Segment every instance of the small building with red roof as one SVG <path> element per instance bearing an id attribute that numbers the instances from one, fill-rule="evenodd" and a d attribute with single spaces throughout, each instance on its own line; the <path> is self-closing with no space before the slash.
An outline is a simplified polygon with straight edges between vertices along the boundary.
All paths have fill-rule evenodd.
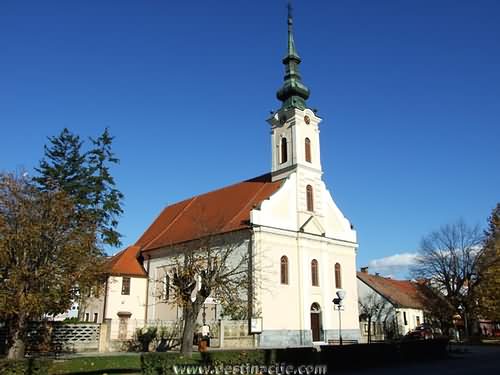
<path id="1" fill-rule="evenodd" d="M 400 335 L 404 335 L 428 319 L 426 315 L 429 303 L 427 295 L 424 291 L 425 286 L 418 282 L 409 280 L 397 280 L 390 277 L 385 277 L 378 274 L 368 274 L 368 267 L 362 267 L 361 272 L 357 272 L 358 286 L 358 295 L 361 303 L 368 303 L 375 296 L 380 300 L 387 301 L 387 307 L 379 320 L 372 322 L 375 328 L 375 335 L 381 336 L 384 324 L 386 330 L 394 331 L 391 334 Z M 361 335 L 365 337 L 368 331 L 366 326 L 367 322 L 362 320 L 361 325 Z"/>

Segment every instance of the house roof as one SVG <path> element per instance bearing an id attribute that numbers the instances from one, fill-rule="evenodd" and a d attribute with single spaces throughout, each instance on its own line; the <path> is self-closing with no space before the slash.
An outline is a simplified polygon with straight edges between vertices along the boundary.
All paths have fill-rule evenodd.
<path id="1" fill-rule="evenodd" d="M 138 262 L 138 257 L 140 254 L 140 248 L 137 246 L 130 246 L 116 254 L 109 259 L 106 264 L 106 269 L 111 275 L 120 276 L 148 277 L 142 265 Z"/>
<path id="2" fill-rule="evenodd" d="M 135 245 L 144 252 L 204 237 L 209 235 L 225 233 L 250 227 L 250 213 L 252 209 L 259 207 L 262 202 L 267 199 L 281 187 L 283 180 L 271 181 L 271 174 L 266 174 L 261 176 L 193 197 L 166 207 L 139 239 Z"/>
<path id="3" fill-rule="evenodd" d="M 367 272 L 358 272 L 357 277 L 371 288 L 384 297 L 392 304 L 396 307 L 402 307 L 418 309 L 422 310 L 426 308 L 426 298 L 419 283 L 408 280 L 397 280 L 381 276 L 368 274 Z"/>

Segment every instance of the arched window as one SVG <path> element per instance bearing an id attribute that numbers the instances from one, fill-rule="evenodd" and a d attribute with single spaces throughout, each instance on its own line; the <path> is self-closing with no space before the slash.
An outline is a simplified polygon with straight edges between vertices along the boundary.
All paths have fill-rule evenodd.
<path id="1" fill-rule="evenodd" d="M 307 209 L 308 211 L 312 211 L 314 210 L 313 195 L 313 189 L 311 185 L 307 185 L 306 190 L 307 205 Z"/>
<path id="2" fill-rule="evenodd" d="M 341 271 L 341 265 L 338 263 L 336 263 L 335 266 L 335 285 L 337 289 L 341 289 L 342 288 Z"/>
<path id="3" fill-rule="evenodd" d="M 305 159 L 307 162 L 311 162 L 311 143 L 309 138 L 306 138 L 305 141 Z"/>
<path id="4" fill-rule="evenodd" d="M 286 163 L 288 158 L 287 151 L 287 139 L 284 137 L 282 137 L 281 140 L 281 163 Z"/>
<path id="5" fill-rule="evenodd" d="M 286 256 L 282 256 L 281 259 L 281 269 L 280 273 L 281 277 L 281 284 L 288 284 L 288 259 Z"/>
<path id="6" fill-rule="evenodd" d="M 316 259 L 313 259 L 311 263 L 311 274 L 312 286 L 319 286 L 318 267 L 318 263 Z"/>

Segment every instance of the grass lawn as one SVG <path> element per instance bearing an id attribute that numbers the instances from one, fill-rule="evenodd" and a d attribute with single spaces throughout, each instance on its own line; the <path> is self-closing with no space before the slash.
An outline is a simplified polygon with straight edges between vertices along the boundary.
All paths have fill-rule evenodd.
<path id="1" fill-rule="evenodd" d="M 121 371 L 141 373 L 141 358 L 139 353 L 136 355 L 128 355 L 85 357 L 68 359 L 68 360 L 55 361 L 52 366 L 50 373 L 53 374 L 63 374 L 86 373 L 84 372 L 94 373 L 102 370 L 117 374 Z"/>

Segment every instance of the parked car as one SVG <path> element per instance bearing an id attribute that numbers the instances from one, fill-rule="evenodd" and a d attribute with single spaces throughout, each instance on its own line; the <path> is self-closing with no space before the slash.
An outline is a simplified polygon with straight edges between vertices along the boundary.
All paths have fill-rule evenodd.
<path id="1" fill-rule="evenodd" d="M 432 339 L 437 337 L 442 336 L 442 334 L 441 329 L 437 328 L 434 328 L 429 325 L 424 323 L 419 325 L 414 329 L 406 334 L 405 337 L 408 339 L 418 339 L 423 340 Z"/>

